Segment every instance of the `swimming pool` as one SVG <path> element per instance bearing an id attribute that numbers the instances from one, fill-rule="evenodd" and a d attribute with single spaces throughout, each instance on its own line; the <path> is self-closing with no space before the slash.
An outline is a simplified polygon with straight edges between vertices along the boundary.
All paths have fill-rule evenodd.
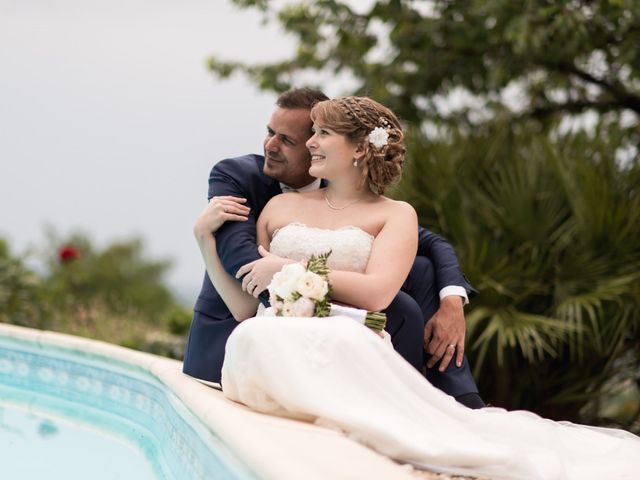
<path id="1" fill-rule="evenodd" d="M 174 392 L 154 373 L 176 368 L 172 361 L 95 342 L 47 333 L 35 332 L 1 326 L 0 331 L 0 449 L 3 459 L 0 463 L 0 478 L 72 478 L 201 479 L 255 479 L 259 476 L 244 464 L 225 441 L 197 418 Z M 128 356 L 136 358 L 135 362 L 126 361 Z"/>

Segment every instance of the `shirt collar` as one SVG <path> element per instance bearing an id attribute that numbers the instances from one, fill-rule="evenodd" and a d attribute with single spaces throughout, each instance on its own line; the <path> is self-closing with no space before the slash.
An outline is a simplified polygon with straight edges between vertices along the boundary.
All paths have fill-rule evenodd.
<path id="1" fill-rule="evenodd" d="M 316 190 L 320 188 L 321 180 L 319 177 L 309 184 L 300 188 L 295 189 L 290 187 L 284 183 L 280 182 L 280 186 L 283 193 L 290 192 L 305 192 L 312 191 Z"/>

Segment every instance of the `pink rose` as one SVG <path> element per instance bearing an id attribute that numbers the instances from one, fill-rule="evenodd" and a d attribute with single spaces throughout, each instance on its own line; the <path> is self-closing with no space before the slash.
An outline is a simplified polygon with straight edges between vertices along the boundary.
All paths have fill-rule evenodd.
<path id="1" fill-rule="evenodd" d="M 291 311 L 293 316 L 300 317 L 309 317 L 313 316 L 315 309 L 315 303 L 308 298 L 301 297 L 291 305 Z"/>

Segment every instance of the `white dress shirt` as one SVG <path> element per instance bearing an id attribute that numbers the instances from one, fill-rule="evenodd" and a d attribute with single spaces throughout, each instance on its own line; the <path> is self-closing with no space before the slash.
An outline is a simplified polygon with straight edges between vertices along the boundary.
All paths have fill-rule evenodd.
<path id="1" fill-rule="evenodd" d="M 281 182 L 279 183 L 283 193 L 292 192 L 305 192 L 312 191 L 316 190 L 320 188 L 321 180 L 319 177 L 309 184 L 300 188 L 293 188 Z"/>

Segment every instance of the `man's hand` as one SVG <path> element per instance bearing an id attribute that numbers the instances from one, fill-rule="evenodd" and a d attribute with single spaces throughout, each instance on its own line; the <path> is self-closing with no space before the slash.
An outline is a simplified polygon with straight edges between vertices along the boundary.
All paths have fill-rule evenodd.
<path id="1" fill-rule="evenodd" d="M 454 295 L 443 298 L 441 302 L 440 307 L 433 317 L 427 322 L 424 332 L 424 341 L 425 349 L 431 356 L 427 364 L 427 368 L 431 368 L 441 359 L 439 370 L 443 371 L 447 368 L 455 353 L 456 359 L 456 364 L 459 368 L 462 364 L 464 354 L 465 324 L 463 305 L 463 298 Z"/>
<path id="2" fill-rule="evenodd" d="M 272 254 L 260 245 L 257 250 L 263 258 L 251 262 L 241 267 L 236 274 L 236 278 L 240 278 L 244 275 L 242 282 L 242 290 L 257 298 L 268 286 L 274 274 L 280 271 L 285 264 L 292 263 L 295 261 Z"/>

